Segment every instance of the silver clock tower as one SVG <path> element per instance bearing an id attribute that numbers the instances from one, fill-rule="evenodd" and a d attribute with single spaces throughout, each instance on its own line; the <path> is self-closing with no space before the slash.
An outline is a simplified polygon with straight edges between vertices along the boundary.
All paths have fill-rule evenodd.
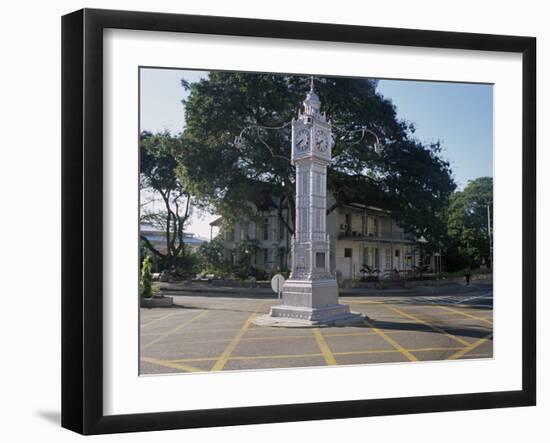
<path id="1" fill-rule="evenodd" d="M 321 111 L 321 103 L 314 89 L 313 78 L 310 89 L 303 103 L 304 110 L 292 122 L 292 162 L 296 169 L 296 220 L 295 233 L 292 243 L 292 261 L 290 277 L 283 286 L 282 300 L 280 306 L 273 306 L 269 314 L 257 318 L 255 323 L 269 325 L 296 326 L 346 323 L 352 321 L 359 321 L 363 318 L 358 314 L 350 313 L 349 306 L 338 303 L 338 284 L 330 268 L 330 241 L 326 231 L 326 207 L 327 167 L 331 160 L 332 138 L 331 123 Z"/>

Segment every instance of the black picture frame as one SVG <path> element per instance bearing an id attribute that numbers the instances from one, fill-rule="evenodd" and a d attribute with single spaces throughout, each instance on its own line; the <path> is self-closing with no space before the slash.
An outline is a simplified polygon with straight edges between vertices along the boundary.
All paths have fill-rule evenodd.
<path id="1" fill-rule="evenodd" d="M 524 37 L 401 29 L 173 14 L 83 9 L 64 16 L 62 24 L 62 426 L 83 434 L 94 434 L 325 419 L 524 406 L 535 405 L 536 401 L 536 54 L 536 38 Z M 106 28 L 309 40 L 508 52 L 522 54 L 522 170 L 523 196 L 522 219 L 522 313 L 522 386 L 521 390 L 511 391 L 297 404 L 291 404 L 107 416 L 103 414 L 102 269 L 103 124 L 102 119 L 103 32 Z"/>

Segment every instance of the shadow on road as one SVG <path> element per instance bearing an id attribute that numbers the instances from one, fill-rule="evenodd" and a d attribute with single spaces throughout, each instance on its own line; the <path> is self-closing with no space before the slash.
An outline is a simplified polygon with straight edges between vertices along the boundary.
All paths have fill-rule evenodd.
<path id="1" fill-rule="evenodd" d="M 181 289 L 163 288 L 162 290 L 166 295 L 175 296 L 194 296 L 214 298 L 263 299 L 272 299 L 276 298 L 276 294 L 273 291 L 265 289 L 245 288 L 206 288 L 202 287 L 198 288 L 188 287 L 190 288 Z"/>
<path id="2" fill-rule="evenodd" d="M 480 305 L 473 302 L 467 302 L 451 303 L 446 301 L 444 297 L 441 297 L 441 300 L 434 299 L 428 300 L 410 299 L 400 298 L 393 299 L 387 304 L 396 305 L 421 306 L 442 306 L 473 309 L 484 311 L 493 311 L 492 299 L 485 302 L 485 304 Z M 386 302 L 382 302 L 383 305 Z"/>
<path id="3" fill-rule="evenodd" d="M 378 329 L 389 330 L 424 332 L 428 332 L 432 333 L 441 334 L 442 333 L 423 324 L 408 322 L 393 322 L 371 319 L 370 324 Z M 491 328 L 459 327 L 453 327 L 448 325 L 434 324 L 433 326 L 442 330 L 452 335 L 475 338 L 483 338 L 492 332 Z M 365 325 L 365 327 L 370 327 L 369 325 Z"/>

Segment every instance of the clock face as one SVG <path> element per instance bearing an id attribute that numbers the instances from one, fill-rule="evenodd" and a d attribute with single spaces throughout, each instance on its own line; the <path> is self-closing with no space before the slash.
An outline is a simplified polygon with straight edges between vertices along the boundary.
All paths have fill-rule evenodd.
<path id="1" fill-rule="evenodd" d="M 310 133 L 308 129 L 302 128 L 303 129 L 299 129 L 296 135 L 296 146 L 299 151 L 305 151 L 309 148 Z"/>
<path id="2" fill-rule="evenodd" d="M 315 135 L 315 145 L 318 151 L 323 152 L 324 152 L 328 149 L 330 141 L 329 138 L 328 134 L 325 130 L 317 129 Z"/>

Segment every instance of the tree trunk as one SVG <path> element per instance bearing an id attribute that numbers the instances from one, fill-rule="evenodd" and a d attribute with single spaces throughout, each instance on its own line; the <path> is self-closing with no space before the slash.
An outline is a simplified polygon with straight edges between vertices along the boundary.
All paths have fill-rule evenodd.
<path id="1" fill-rule="evenodd" d="M 143 235 L 140 235 L 140 239 L 144 242 L 146 247 L 152 252 L 159 257 L 164 258 L 167 256 L 163 254 L 155 248 L 153 244 Z"/>

